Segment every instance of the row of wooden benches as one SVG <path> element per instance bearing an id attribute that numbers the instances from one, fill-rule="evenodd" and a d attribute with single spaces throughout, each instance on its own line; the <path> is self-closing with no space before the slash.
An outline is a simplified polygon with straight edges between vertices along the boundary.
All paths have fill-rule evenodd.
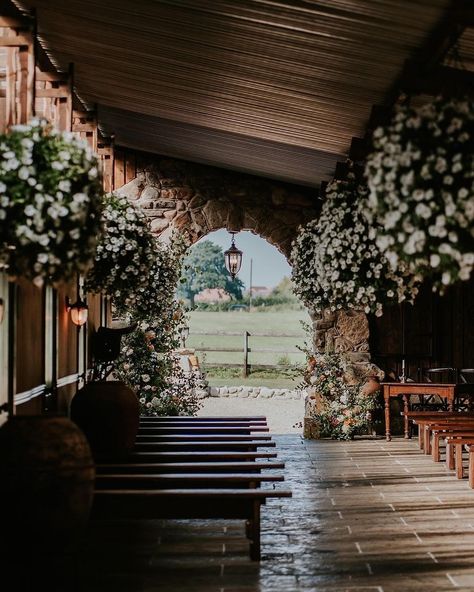
<path id="1" fill-rule="evenodd" d="M 410 421 L 418 427 L 418 441 L 420 449 L 426 454 L 431 456 L 435 462 L 441 462 L 443 451 L 447 469 L 455 471 L 456 478 L 463 479 L 466 475 L 466 468 L 470 487 L 474 489 L 474 412 L 446 412 L 410 411 L 405 414 Z M 466 458 L 468 461 L 466 467 Z"/>
<path id="2" fill-rule="evenodd" d="M 134 451 L 125 459 L 110 461 L 102 459 L 96 466 L 96 488 L 92 513 L 92 519 L 242 519 L 246 522 L 246 533 L 250 541 L 250 558 L 260 560 L 260 509 L 268 498 L 291 497 L 291 491 L 274 488 L 276 482 L 284 481 L 284 476 L 272 471 L 284 468 L 284 463 L 271 460 L 277 457 L 276 452 L 261 451 L 261 448 L 275 448 L 275 443 L 269 434 L 265 416 L 244 417 L 142 417 Z M 272 484 L 272 490 L 260 486 L 265 483 Z"/>

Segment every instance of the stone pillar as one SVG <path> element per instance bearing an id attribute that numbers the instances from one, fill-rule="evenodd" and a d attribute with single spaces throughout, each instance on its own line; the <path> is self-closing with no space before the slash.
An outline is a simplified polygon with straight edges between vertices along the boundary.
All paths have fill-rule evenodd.
<path id="1" fill-rule="evenodd" d="M 383 379 L 384 375 L 383 371 L 371 362 L 369 347 L 369 326 L 366 314 L 362 311 L 350 310 L 342 310 L 334 311 L 326 310 L 319 314 L 311 313 L 314 335 L 313 339 L 314 351 L 318 354 L 324 354 L 335 353 L 341 355 L 346 367 L 344 379 L 348 384 L 364 386 L 373 376 L 379 380 Z M 318 395 L 309 387 L 305 409 L 304 432 L 305 437 L 312 438 L 317 437 L 317 422 L 314 421 L 313 416 Z"/>

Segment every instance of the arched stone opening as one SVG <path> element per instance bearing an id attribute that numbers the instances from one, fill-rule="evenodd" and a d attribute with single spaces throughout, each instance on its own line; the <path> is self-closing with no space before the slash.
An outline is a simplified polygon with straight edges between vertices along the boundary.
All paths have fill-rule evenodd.
<path id="1" fill-rule="evenodd" d="M 307 223 L 318 215 L 319 207 L 316 190 L 178 160 L 157 158 L 139 165 L 136 177 L 117 191 L 144 210 L 151 219 L 152 230 L 159 236 L 165 239 L 175 229 L 186 232 L 192 244 L 212 231 L 224 228 L 230 231 L 249 230 L 265 239 L 288 258 L 299 225 Z"/>
<path id="2" fill-rule="evenodd" d="M 156 157 L 145 160 L 137 167 L 137 176 L 117 191 L 143 209 L 150 218 L 152 229 L 161 239 L 166 240 L 175 229 L 185 233 L 192 244 L 211 232 L 222 228 L 232 231 L 248 230 L 258 235 L 273 245 L 289 260 L 292 242 L 296 236 L 298 228 L 318 216 L 320 210 L 316 190 L 174 159 Z M 337 353 L 343 356 L 348 363 L 349 380 L 363 384 L 369 376 L 383 376 L 381 372 L 370 360 L 368 318 L 362 311 L 341 311 L 336 312 L 326 311 L 320 315 L 312 315 L 315 351 L 321 353 Z"/>

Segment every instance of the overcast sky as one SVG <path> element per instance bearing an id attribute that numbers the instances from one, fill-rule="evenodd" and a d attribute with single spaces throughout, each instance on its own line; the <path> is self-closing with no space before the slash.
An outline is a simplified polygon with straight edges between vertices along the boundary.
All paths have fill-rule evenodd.
<path id="1" fill-rule="evenodd" d="M 252 285 L 272 287 L 276 286 L 284 276 L 290 277 L 291 273 L 291 269 L 286 259 L 276 248 L 260 237 L 250 232 L 246 231 L 235 235 L 236 246 L 243 251 L 243 261 L 241 270 L 238 275 L 248 289 L 250 281 L 250 260 L 253 259 L 253 274 Z M 231 241 L 231 234 L 226 230 L 220 230 L 206 235 L 202 240 L 210 240 L 222 247 L 224 251 L 229 248 Z"/>

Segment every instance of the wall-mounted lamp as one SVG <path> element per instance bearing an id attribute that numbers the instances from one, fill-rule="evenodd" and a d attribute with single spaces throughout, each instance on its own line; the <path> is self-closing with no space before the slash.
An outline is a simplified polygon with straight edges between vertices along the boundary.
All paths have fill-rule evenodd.
<path id="1" fill-rule="evenodd" d="M 225 259 L 225 265 L 231 276 L 233 280 L 241 268 L 243 252 L 236 247 L 235 242 L 235 232 L 231 232 L 232 238 L 231 245 L 229 249 L 224 253 Z"/>
<path id="2" fill-rule="evenodd" d="M 73 323 L 79 327 L 83 325 L 87 322 L 88 316 L 88 305 L 83 301 L 79 298 L 74 304 L 71 304 L 69 297 L 66 297 L 66 309 L 71 315 L 71 319 Z"/>
<path id="3" fill-rule="evenodd" d="M 4 301 L 1 297 L 0 300 L 0 325 L 2 322 L 4 317 L 5 305 Z"/>

